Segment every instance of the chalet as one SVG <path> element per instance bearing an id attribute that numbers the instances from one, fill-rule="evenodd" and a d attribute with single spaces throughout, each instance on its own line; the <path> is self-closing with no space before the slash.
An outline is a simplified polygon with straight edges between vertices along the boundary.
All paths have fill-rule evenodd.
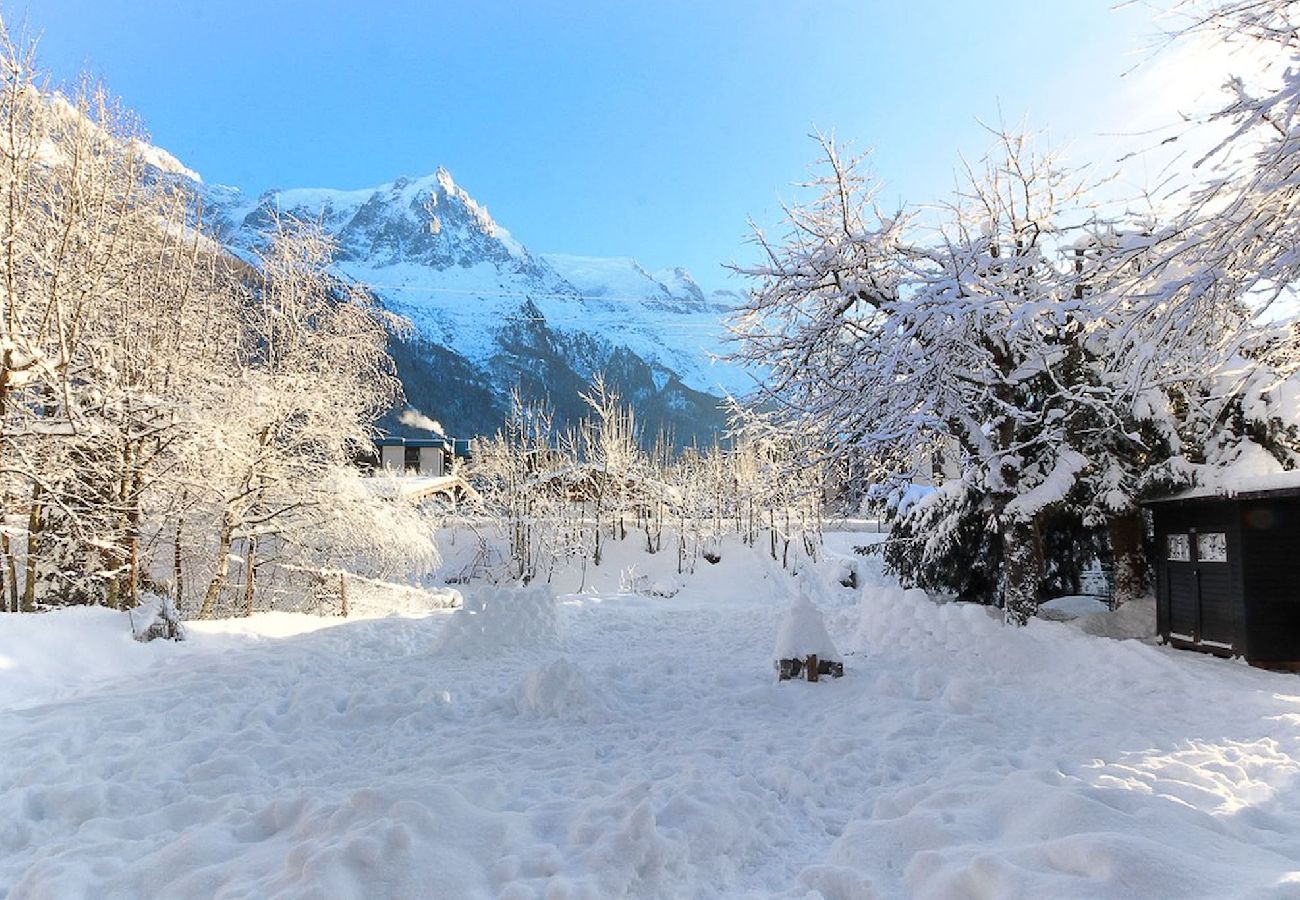
<path id="1" fill-rule="evenodd" d="M 376 439 L 377 468 L 399 474 L 410 474 L 433 477 L 440 477 L 449 473 L 455 448 L 452 440 L 438 437 L 416 438 L 390 436 Z"/>
<path id="2" fill-rule="evenodd" d="M 1153 524 L 1158 630 L 1163 640 L 1171 645 L 1227 656 L 1241 656 L 1252 665 L 1300 671 L 1300 472 L 1279 475 L 1247 479 L 1225 488 L 1192 490 L 1147 504 Z"/>

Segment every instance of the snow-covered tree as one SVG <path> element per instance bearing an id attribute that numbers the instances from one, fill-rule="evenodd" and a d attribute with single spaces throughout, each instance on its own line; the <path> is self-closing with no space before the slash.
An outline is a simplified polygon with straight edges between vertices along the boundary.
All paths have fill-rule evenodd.
<path id="1" fill-rule="evenodd" d="M 319 230 L 294 221 L 279 223 L 260 259 L 247 304 L 241 337 L 239 380 L 230 386 L 221 421 L 208 422 L 217 447 L 209 482 L 215 492 L 220 521 L 211 573 L 199 615 L 211 615 L 229 576 L 232 548 L 237 539 L 243 542 L 245 573 L 253 573 L 260 542 L 268 540 L 295 565 L 310 566 L 316 556 L 311 549 L 339 523 L 334 474 L 369 444 L 371 422 L 394 401 L 398 387 L 387 352 L 383 319 L 367 293 L 326 274 L 331 247 Z M 245 575 L 247 594 L 250 604 L 252 577 Z"/>
<path id="2" fill-rule="evenodd" d="M 398 389 L 385 348 L 386 317 L 365 294 L 326 275 L 331 250 L 312 230 L 287 223 L 277 228 L 256 266 L 232 257 L 206 235 L 193 183 L 167 156 L 149 145 L 128 113 L 91 84 L 68 96 L 45 89 L 30 51 L 11 43 L 0 25 L 0 335 L 0 553 L 3 607 L 24 610 L 51 603 L 135 604 L 144 590 L 170 594 L 176 606 L 207 614 L 237 599 L 246 611 L 254 606 L 257 573 L 301 596 L 302 581 L 349 566 L 362 574 L 390 574 L 402 566 L 427 569 L 434 552 L 423 526 L 400 538 L 411 512 L 360 489 L 348 467 L 356 451 L 369 446 L 370 426 Z M 221 596 L 232 569 L 243 572 L 237 598 Z M 362 519 L 393 527 L 356 530 Z"/>
<path id="3" fill-rule="evenodd" d="M 172 487 L 173 451 L 188 432 L 204 384 L 223 364 L 237 310 L 212 245 L 191 227 L 195 197 L 149 158 L 132 119 L 101 90 L 88 85 L 69 97 L 42 88 L 32 56 L 4 38 L 0 43 L 0 188 L 6 200 L 0 213 L 0 284 L 4 308 L 0 357 L 0 461 L 6 529 L 0 538 L 9 608 L 31 609 L 37 601 L 132 603 L 148 571 L 144 541 L 149 504 Z"/>
<path id="4" fill-rule="evenodd" d="M 751 301 L 737 322 L 741 359 L 769 360 L 775 374 L 763 391 L 791 430 L 822 434 L 838 452 L 862 453 L 896 465 L 951 439 L 963 458 L 962 490 L 974 493 L 955 508 L 978 510 L 1001 544 L 1000 590 L 1010 621 L 1023 622 L 1035 609 L 1043 573 L 1041 534 L 1044 519 L 1065 502 L 1089 461 L 1067 440 L 1079 408 L 1077 376 L 1071 374 L 1082 331 L 1082 298 L 1076 297 L 1074 273 L 1061 264 L 1057 250 L 1089 218 L 1067 176 L 1052 158 L 1036 154 L 1025 137 L 1004 134 L 980 170 L 968 169 L 965 186 L 945 211 L 935 239 L 919 241 L 905 214 L 885 216 L 873 207 L 873 186 L 825 140 L 822 144 L 829 175 L 813 183 L 821 192 L 809 206 L 789 210 L 790 232 L 780 247 L 757 234 L 766 261 L 743 272 L 756 280 Z M 896 558 L 916 572 L 931 564 L 926 552 Z"/>

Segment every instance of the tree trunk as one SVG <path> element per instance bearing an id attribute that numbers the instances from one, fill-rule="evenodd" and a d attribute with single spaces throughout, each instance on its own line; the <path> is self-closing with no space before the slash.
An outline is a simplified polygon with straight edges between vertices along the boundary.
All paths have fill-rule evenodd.
<path id="1" fill-rule="evenodd" d="M 3 556 L 5 562 L 7 590 L 9 598 L 9 608 L 16 612 L 21 610 L 18 587 L 16 559 L 13 553 L 11 541 L 8 534 L 0 534 L 0 552 Z"/>
<path id="2" fill-rule="evenodd" d="M 1113 560 L 1114 591 L 1112 597 L 1112 606 L 1117 608 L 1127 602 L 1141 597 L 1146 588 L 1146 557 L 1142 545 L 1143 525 L 1140 513 L 1134 512 L 1126 515 L 1112 517 L 1106 522 Z"/>
<path id="3" fill-rule="evenodd" d="M 223 523 L 220 534 L 218 552 L 216 556 L 214 574 L 207 588 L 199 614 L 200 619 L 210 619 L 214 610 L 216 601 L 226 582 L 233 531 L 233 523 L 227 518 Z"/>
<path id="4" fill-rule="evenodd" d="M 181 540 L 182 536 L 183 518 L 178 518 L 175 530 L 172 565 L 174 604 L 178 618 L 183 616 L 183 581 L 182 548 Z"/>
<path id="5" fill-rule="evenodd" d="M 255 587 L 255 558 L 257 550 L 257 541 L 255 536 L 250 536 L 246 541 L 245 580 L 244 587 L 244 616 L 249 618 L 253 614 Z"/>
<path id="6" fill-rule="evenodd" d="M 34 611 L 37 574 L 38 545 L 42 524 L 42 506 L 40 502 L 42 487 L 40 483 L 33 483 L 31 507 L 29 514 L 23 591 L 20 610 L 26 612 Z"/>
<path id="7" fill-rule="evenodd" d="M 126 609 L 122 604 L 121 596 L 122 594 L 119 570 L 122 562 L 115 553 L 105 553 L 106 567 L 113 575 L 107 579 L 103 601 L 104 605 L 111 609 Z"/>
<path id="8" fill-rule="evenodd" d="M 1039 530 L 1035 521 L 1012 521 L 1003 527 L 1003 555 L 1002 592 L 1005 622 L 1023 626 L 1035 615 L 1038 605 L 1038 590 L 1042 580 L 1043 561 Z"/>
<path id="9" fill-rule="evenodd" d="M 138 605 L 139 591 L 139 572 L 138 541 L 136 537 L 132 535 L 130 542 L 129 576 L 127 596 L 123 599 L 123 608 L 133 608 Z"/>

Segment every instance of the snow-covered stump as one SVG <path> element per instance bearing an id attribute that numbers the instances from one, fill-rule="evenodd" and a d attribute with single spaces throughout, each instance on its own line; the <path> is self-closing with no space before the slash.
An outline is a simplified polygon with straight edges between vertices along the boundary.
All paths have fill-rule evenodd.
<path id="1" fill-rule="evenodd" d="M 776 665 L 779 680 L 788 680 L 802 676 L 809 681 L 817 681 L 820 675 L 843 676 L 843 661 L 826 629 L 822 612 L 812 602 L 806 581 L 801 581 L 798 596 L 782 620 L 778 633 L 775 648 Z"/>

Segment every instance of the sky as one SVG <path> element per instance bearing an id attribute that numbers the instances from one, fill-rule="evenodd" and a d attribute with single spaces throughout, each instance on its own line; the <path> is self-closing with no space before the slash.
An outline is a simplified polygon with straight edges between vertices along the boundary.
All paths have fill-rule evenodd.
<path id="1" fill-rule="evenodd" d="M 706 287 L 727 285 L 722 263 L 750 260 L 749 219 L 770 227 L 818 151 L 808 134 L 818 128 L 873 154 L 873 167 L 887 184 L 886 201 L 929 202 L 951 193 L 960 153 L 977 158 L 992 141 L 980 122 L 1027 123 L 1092 162 L 1107 164 L 1120 155 L 1111 138 L 1172 121 L 1202 68 L 1195 59 L 1143 61 L 1159 28 L 1143 5 L 1112 9 L 1105 0 L 1002 0 L 995 4 L 940 0 L 780 0 L 651 0 L 644 2 L 356 0 L 0 0 L 7 21 L 40 34 L 39 57 L 57 81 L 93 74 L 140 116 L 155 142 L 211 183 L 232 184 L 255 194 L 274 187 L 363 188 L 444 167 L 515 236 L 533 251 L 636 258 L 651 269 L 685 265 Z"/>

